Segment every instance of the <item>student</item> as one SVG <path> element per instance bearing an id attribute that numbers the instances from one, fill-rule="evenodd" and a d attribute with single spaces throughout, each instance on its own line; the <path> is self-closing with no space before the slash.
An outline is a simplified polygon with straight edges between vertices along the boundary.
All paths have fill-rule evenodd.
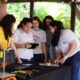
<path id="1" fill-rule="evenodd" d="M 43 20 L 44 27 L 43 25 L 44 28 L 42 28 L 46 31 L 49 30 L 49 26 L 50 22 L 54 21 L 53 17 L 50 15 L 49 15 L 45 16 L 45 18 Z"/>
<path id="2" fill-rule="evenodd" d="M 72 80 L 80 80 L 80 75 L 79 77 L 80 73 L 80 43 L 76 36 L 75 35 L 72 31 L 68 29 L 64 29 L 63 26 L 62 22 L 58 21 L 55 21 L 51 22 L 49 26 L 50 30 L 53 34 L 52 41 L 52 46 L 56 48 L 56 54 L 59 54 L 56 56 L 55 63 L 59 63 L 69 65 L 73 66 L 72 67 Z M 61 52 L 62 54 L 63 57 L 61 57 Z"/>
<path id="3" fill-rule="evenodd" d="M 13 49 L 16 56 L 19 56 L 17 55 L 18 53 L 15 46 L 13 42 L 13 36 L 12 32 L 13 26 L 16 20 L 14 16 L 10 14 L 7 14 L 6 17 L 5 15 L 1 21 L 0 26 L 0 49 L 5 50 L 3 51 L 9 50 L 9 48 Z"/>
<path id="4" fill-rule="evenodd" d="M 17 58 L 19 63 L 25 63 L 29 61 L 29 62 L 33 62 L 34 61 L 33 56 L 33 49 L 28 49 L 33 45 L 29 44 L 35 42 L 33 40 L 33 36 L 31 32 L 30 33 L 30 29 L 32 26 L 32 20 L 29 18 L 23 18 L 21 22 L 19 23 L 18 28 L 14 33 L 13 36 L 13 41 L 17 49 L 18 55 L 17 53 Z"/>
<path id="5" fill-rule="evenodd" d="M 49 61 L 53 61 L 54 57 L 54 54 L 53 49 L 54 49 L 51 44 L 52 33 L 50 32 L 49 25 L 52 21 L 54 21 L 53 17 L 51 15 L 47 15 L 44 19 L 43 21 L 44 27 L 43 28 L 46 32 L 47 43 L 46 41 L 47 46 L 48 58 L 51 60 Z"/>
<path id="6" fill-rule="evenodd" d="M 47 60 L 46 47 L 46 32 L 40 28 L 42 28 L 42 25 L 40 24 L 42 24 L 40 20 L 36 15 L 34 18 L 33 16 L 33 26 L 32 30 L 34 41 L 34 42 L 39 44 L 39 46 L 35 49 L 34 50 L 34 54 L 35 62 L 40 63 L 46 62 Z"/>
<path id="7" fill-rule="evenodd" d="M 12 39 L 12 29 L 13 25 L 15 22 L 16 21 L 14 16 L 10 14 L 6 14 L 8 15 L 4 16 L 0 23 L 0 48 L 4 50 L 5 50 L 10 46 Z"/>

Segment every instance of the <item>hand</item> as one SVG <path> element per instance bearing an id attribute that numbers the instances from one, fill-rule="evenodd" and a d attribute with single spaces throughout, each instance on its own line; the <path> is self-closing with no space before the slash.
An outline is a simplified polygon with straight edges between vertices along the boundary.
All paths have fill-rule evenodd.
<path id="1" fill-rule="evenodd" d="M 4 49 L 1 43 L 0 45 L 0 49 Z"/>
<path id="2" fill-rule="evenodd" d="M 65 59 L 63 58 L 59 60 L 59 63 L 63 64 L 65 61 Z"/>
<path id="3" fill-rule="evenodd" d="M 54 62 L 56 64 L 58 64 L 60 59 L 55 59 Z"/>
<path id="4" fill-rule="evenodd" d="M 38 48 L 38 46 L 33 49 L 35 50 L 39 49 Z"/>
<path id="5" fill-rule="evenodd" d="M 22 60 L 20 59 L 19 58 L 17 63 L 22 64 Z"/>
<path id="6" fill-rule="evenodd" d="M 27 43 L 25 45 L 26 48 L 31 48 L 33 46 L 31 44 Z"/>
<path id="7" fill-rule="evenodd" d="M 44 63 L 47 63 L 48 61 L 46 57 L 44 60 Z"/>

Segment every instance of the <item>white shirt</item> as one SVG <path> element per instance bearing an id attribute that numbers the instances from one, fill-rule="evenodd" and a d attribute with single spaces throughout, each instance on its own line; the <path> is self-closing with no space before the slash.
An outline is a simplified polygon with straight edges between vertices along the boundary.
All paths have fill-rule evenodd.
<path id="1" fill-rule="evenodd" d="M 27 33 L 26 33 L 21 29 L 19 29 L 15 31 L 13 35 L 13 39 L 14 43 L 23 44 L 28 43 L 26 42 L 30 43 L 33 43 L 33 36 L 31 32 Z M 31 49 L 23 48 L 19 48 L 18 50 L 17 48 L 20 58 L 25 59 L 31 60 L 29 59 L 33 58 L 33 50 Z"/>
<path id="2" fill-rule="evenodd" d="M 80 43 L 78 39 L 77 39 L 75 35 L 72 31 L 68 29 L 65 29 L 61 31 L 60 38 L 58 44 L 57 48 L 56 46 L 56 51 L 61 51 L 63 55 L 64 56 L 70 48 L 70 44 L 72 41 L 76 41 L 77 45 L 77 47 L 75 51 L 74 52 L 70 57 L 74 55 L 75 53 L 76 55 L 76 52 L 80 51 Z"/>
<path id="3" fill-rule="evenodd" d="M 41 45 L 42 43 L 46 43 L 46 32 L 44 30 L 40 29 L 39 30 L 31 29 L 31 30 L 33 34 L 34 43 L 38 43 L 40 45 L 35 49 L 34 50 L 34 54 L 42 54 L 43 53 Z"/>

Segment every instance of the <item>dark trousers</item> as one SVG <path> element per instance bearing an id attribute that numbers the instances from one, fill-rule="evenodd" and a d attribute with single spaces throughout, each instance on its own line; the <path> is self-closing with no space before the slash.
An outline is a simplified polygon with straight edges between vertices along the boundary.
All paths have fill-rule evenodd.
<path id="1" fill-rule="evenodd" d="M 43 63 L 44 61 L 44 55 L 42 54 L 34 54 L 35 63 Z"/>
<path id="2" fill-rule="evenodd" d="M 80 51 L 78 52 L 70 58 L 66 60 L 65 65 L 71 65 L 72 69 L 72 80 L 80 80 Z"/>
<path id="3" fill-rule="evenodd" d="M 33 58 L 29 60 L 25 59 L 22 59 L 21 57 L 22 62 L 25 63 L 34 63 L 35 61 L 35 59 Z"/>

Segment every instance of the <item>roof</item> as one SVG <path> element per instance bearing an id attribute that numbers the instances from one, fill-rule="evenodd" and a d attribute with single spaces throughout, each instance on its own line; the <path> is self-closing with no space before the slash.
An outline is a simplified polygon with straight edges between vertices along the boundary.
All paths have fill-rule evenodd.
<path id="1" fill-rule="evenodd" d="M 34 0 L 34 2 L 68 2 L 72 0 L 70 0 Z M 8 0 L 8 2 L 29 2 L 33 0 L 31 0 Z"/>

